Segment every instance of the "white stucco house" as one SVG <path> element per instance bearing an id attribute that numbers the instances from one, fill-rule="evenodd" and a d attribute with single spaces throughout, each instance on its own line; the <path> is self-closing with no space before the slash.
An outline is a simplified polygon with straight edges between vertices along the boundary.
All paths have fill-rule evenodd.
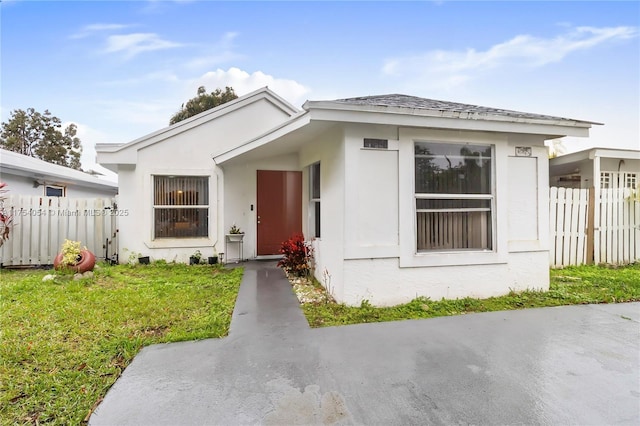
<path id="1" fill-rule="evenodd" d="M 196 116 L 126 144 L 98 144 L 98 163 L 119 173 L 119 207 L 130 212 L 120 220 L 120 246 L 159 259 L 184 261 L 196 250 L 210 256 L 215 243 L 218 252 L 223 251 L 225 234 L 233 223 L 245 230 L 244 258 L 257 258 L 277 254 L 280 243 L 298 231 L 315 246 L 315 276 L 329 286 L 338 301 L 359 305 L 364 298 L 377 305 L 393 305 L 424 295 L 433 299 L 473 296 L 486 297 L 529 288 L 549 288 L 548 153 L 543 141 L 565 136 L 587 136 L 591 122 L 439 101 L 403 95 L 370 96 L 329 101 L 307 101 L 300 111 L 266 87 Z"/>
<path id="2" fill-rule="evenodd" d="M 640 187 L 640 150 L 600 148 L 593 148 L 560 156 L 550 159 L 550 184 L 554 186 L 572 188 L 589 188 L 593 186 L 598 189 L 623 188 L 635 189 Z"/>
<path id="3" fill-rule="evenodd" d="M 0 148 L 0 181 L 7 183 L 7 188 L 12 194 L 57 197 L 82 198 L 107 197 L 114 197 L 118 191 L 118 183 L 103 180 L 84 172 L 44 161 L 39 159 Z"/>

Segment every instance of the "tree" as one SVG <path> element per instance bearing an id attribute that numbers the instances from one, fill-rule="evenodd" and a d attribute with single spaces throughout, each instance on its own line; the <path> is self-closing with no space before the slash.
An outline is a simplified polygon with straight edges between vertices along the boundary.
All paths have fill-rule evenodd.
<path id="1" fill-rule="evenodd" d="M 208 95 L 204 86 L 200 86 L 197 91 L 197 96 L 191 99 L 181 106 L 181 109 L 170 118 L 170 125 L 172 125 L 200 113 L 218 106 L 235 99 L 238 97 L 235 93 L 232 87 L 227 86 L 223 92 L 219 87 Z"/>
<path id="2" fill-rule="evenodd" d="M 563 139 L 554 139 L 547 141 L 547 147 L 549 152 L 548 157 L 551 159 L 565 154 L 567 150 L 563 143 Z"/>
<path id="3" fill-rule="evenodd" d="M 20 109 L 14 110 L 10 113 L 10 119 L 2 124 L 2 130 L 0 134 L 0 146 L 8 150 L 43 160 L 52 163 L 80 170 L 80 156 L 82 152 L 81 142 L 77 135 L 77 128 L 75 124 L 70 124 L 63 131 L 61 121 L 47 110 L 42 114 L 29 107 L 26 111 Z"/>

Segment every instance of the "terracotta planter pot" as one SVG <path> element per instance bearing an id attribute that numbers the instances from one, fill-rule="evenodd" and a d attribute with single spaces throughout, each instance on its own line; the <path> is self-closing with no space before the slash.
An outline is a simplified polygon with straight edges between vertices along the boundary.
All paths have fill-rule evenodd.
<path id="1" fill-rule="evenodd" d="M 94 269 L 96 259 L 94 254 L 88 250 L 80 250 L 79 260 L 73 264 L 65 264 L 62 262 L 63 258 L 63 254 L 59 253 L 54 260 L 54 267 L 57 271 L 68 267 L 69 268 L 79 273 L 83 273 Z"/>

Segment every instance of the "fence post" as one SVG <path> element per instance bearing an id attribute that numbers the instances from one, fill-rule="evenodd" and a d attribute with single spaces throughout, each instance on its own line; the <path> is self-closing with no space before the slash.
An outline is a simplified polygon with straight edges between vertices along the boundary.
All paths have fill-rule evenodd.
<path id="1" fill-rule="evenodd" d="M 588 198 L 587 225 L 587 242 L 586 263 L 590 265 L 594 263 L 594 245 L 595 211 L 595 187 L 589 187 Z"/>

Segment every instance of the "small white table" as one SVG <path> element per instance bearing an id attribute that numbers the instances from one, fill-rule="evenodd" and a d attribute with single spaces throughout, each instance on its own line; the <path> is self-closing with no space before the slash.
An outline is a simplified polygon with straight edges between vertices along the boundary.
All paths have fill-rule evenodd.
<path id="1" fill-rule="evenodd" d="M 239 234 L 226 234 L 225 239 L 225 250 L 226 258 L 225 263 L 230 263 L 228 262 L 234 261 L 237 263 L 244 260 L 243 255 L 243 242 L 244 234 L 243 233 Z M 229 258 L 230 254 L 228 248 L 229 244 L 236 245 L 239 256 L 238 258 Z"/>

